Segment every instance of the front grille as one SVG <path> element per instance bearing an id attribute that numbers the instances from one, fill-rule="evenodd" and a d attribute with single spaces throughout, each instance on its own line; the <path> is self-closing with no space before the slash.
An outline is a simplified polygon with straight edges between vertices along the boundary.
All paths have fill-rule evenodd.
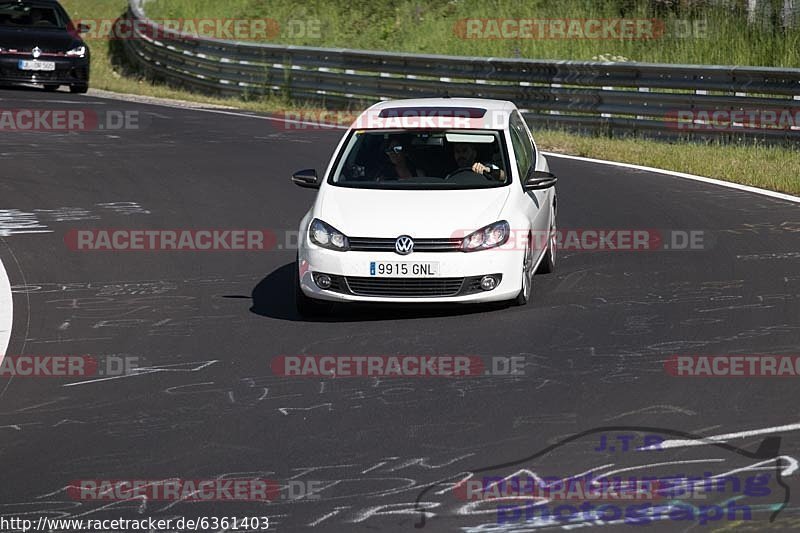
<path id="1" fill-rule="evenodd" d="M 32 49 L 28 50 L 19 50 L 7 51 L 3 53 L 3 55 L 10 56 L 22 56 L 34 59 L 33 53 Z M 61 51 L 55 52 L 47 52 L 43 51 L 40 53 L 40 57 L 64 57 L 66 56 L 65 52 Z"/>
<path id="2" fill-rule="evenodd" d="M 8 80 L 15 80 L 31 82 L 69 79 L 82 80 L 86 79 L 86 74 L 75 69 L 57 69 L 54 71 L 23 71 L 13 68 L 0 68 L 0 76 Z"/>
<path id="3" fill-rule="evenodd" d="M 459 293 L 464 282 L 464 278 L 436 278 L 432 279 L 394 278 L 352 277 L 346 277 L 345 280 L 352 294 L 360 296 L 399 297 L 441 297 L 454 296 Z"/>
<path id="4" fill-rule="evenodd" d="M 396 238 L 379 238 L 349 237 L 350 249 L 354 251 L 383 252 L 395 252 L 395 246 Z M 459 251 L 463 239 L 453 238 L 444 238 L 440 239 L 413 239 L 414 243 L 414 252 L 453 252 Z"/>

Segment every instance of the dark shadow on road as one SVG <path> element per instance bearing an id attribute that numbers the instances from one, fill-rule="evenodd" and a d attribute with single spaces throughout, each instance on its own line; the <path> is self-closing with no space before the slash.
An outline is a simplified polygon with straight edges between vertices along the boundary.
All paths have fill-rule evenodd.
<path id="1" fill-rule="evenodd" d="M 436 304 L 405 304 L 401 306 L 386 304 L 336 304 L 329 316 L 314 318 L 301 317 L 297 312 L 294 300 L 294 279 L 293 270 L 296 264 L 292 262 L 276 269 L 255 286 L 252 292 L 252 303 L 251 312 L 261 316 L 284 320 L 307 322 L 344 322 L 396 320 L 457 316 L 490 312 L 507 307 L 505 303 L 493 304 L 444 305 Z M 226 296 L 231 299 L 239 296 Z"/>
<path id="2" fill-rule="evenodd" d="M 0 84 L 0 91 L 28 92 L 49 93 L 55 91 L 49 91 L 39 84 L 28 83 L 22 84 Z M 63 89 L 59 92 L 69 92 Z"/>

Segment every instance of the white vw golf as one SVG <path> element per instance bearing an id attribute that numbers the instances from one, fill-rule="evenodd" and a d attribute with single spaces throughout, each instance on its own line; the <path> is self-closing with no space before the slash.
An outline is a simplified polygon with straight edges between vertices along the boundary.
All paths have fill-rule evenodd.
<path id="1" fill-rule="evenodd" d="M 513 102 L 479 99 L 439 98 L 380 102 L 362 113 L 343 136 L 325 173 L 320 177 L 315 170 L 298 171 L 291 179 L 299 186 L 320 189 L 313 205 L 301 222 L 297 263 L 296 296 L 298 311 L 305 316 L 327 312 L 334 302 L 467 303 L 510 300 L 522 306 L 530 300 L 533 273 L 552 271 L 555 265 L 556 181 Z"/>

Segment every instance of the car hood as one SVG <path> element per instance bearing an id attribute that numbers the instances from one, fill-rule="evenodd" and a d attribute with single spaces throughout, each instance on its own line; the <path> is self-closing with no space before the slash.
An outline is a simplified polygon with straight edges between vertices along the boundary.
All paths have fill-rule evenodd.
<path id="1" fill-rule="evenodd" d="M 66 30 L 39 30 L 27 28 L 12 28 L 0 27 L 0 46 L 11 49 L 27 51 L 32 49 L 37 46 L 46 52 L 53 51 L 66 51 L 84 44 L 82 40 Z"/>
<path id="2" fill-rule="evenodd" d="M 330 224 L 346 235 L 356 237 L 394 238 L 406 234 L 416 238 L 447 238 L 460 231 L 470 232 L 497 221 L 510 193 L 510 187 L 463 190 L 425 191 L 371 190 L 329 186 L 323 189 L 314 216 Z"/>

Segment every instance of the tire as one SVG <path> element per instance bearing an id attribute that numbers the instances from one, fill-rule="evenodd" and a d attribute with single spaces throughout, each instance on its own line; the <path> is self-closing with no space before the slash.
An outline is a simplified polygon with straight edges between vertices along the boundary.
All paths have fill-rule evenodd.
<path id="1" fill-rule="evenodd" d="M 46 85 L 45 84 L 44 89 L 46 92 L 54 92 L 58 90 L 60 86 L 58 85 Z"/>
<path id="2" fill-rule="evenodd" d="M 84 94 L 88 92 L 88 85 L 72 85 L 69 87 L 70 93 L 75 94 Z"/>
<path id="3" fill-rule="evenodd" d="M 537 274 L 547 274 L 555 271 L 557 251 L 557 234 L 556 217 L 557 213 L 555 209 L 555 203 L 554 201 L 553 217 L 552 224 L 551 222 L 547 249 L 537 271 Z"/>
<path id="4" fill-rule="evenodd" d="M 548 274 L 555 271 L 556 261 L 556 246 L 555 239 L 556 241 L 555 232 L 556 230 L 554 226 L 551 230 L 551 237 L 549 238 L 548 247 L 538 269 L 537 274 Z"/>
<path id="5" fill-rule="evenodd" d="M 294 267 L 295 277 L 294 285 L 295 287 L 295 303 L 298 314 L 302 317 L 310 318 L 315 317 L 323 317 L 329 315 L 332 310 L 333 306 L 332 302 L 323 301 L 310 298 L 304 294 L 300 286 L 299 273 L 299 262 L 296 262 Z"/>
<path id="6" fill-rule="evenodd" d="M 531 242 L 529 238 L 529 243 L 523 260 L 522 269 L 522 287 L 518 295 L 513 301 L 514 305 L 519 306 L 524 306 L 530 301 L 532 290 L 532 259 Z"/>

